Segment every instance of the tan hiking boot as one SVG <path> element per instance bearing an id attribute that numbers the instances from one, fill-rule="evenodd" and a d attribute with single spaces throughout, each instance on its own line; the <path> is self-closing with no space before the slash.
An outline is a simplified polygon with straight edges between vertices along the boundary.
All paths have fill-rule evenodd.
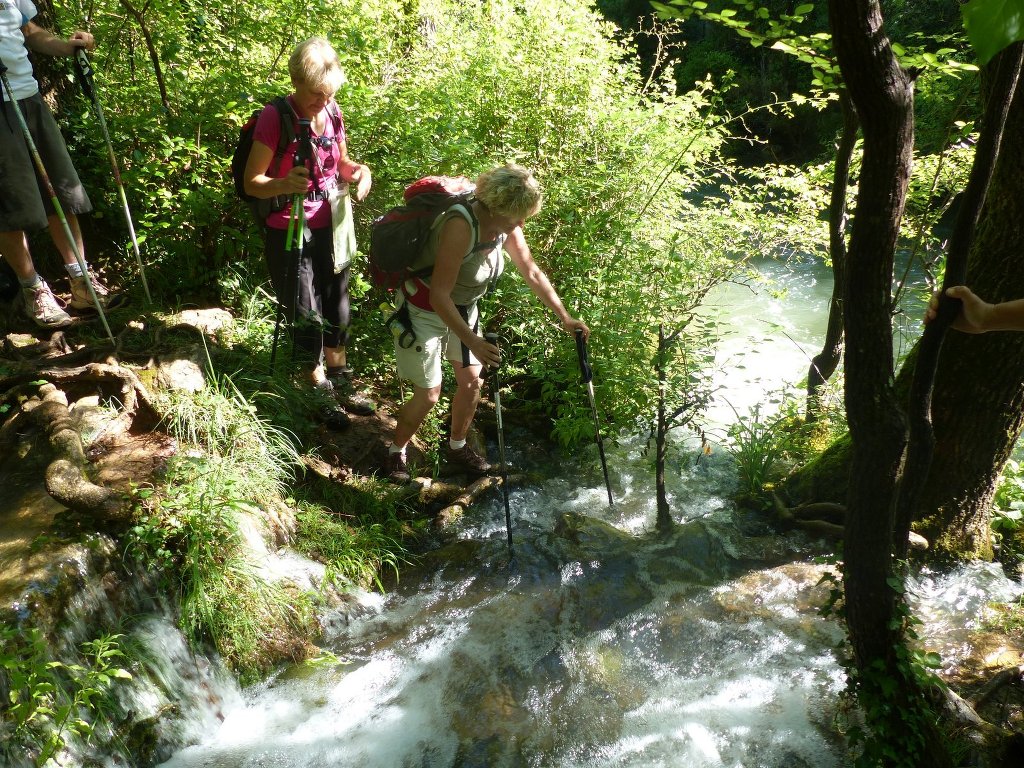
<path id="1" fill-rule="evenodd" d="M 36 287 L 23 287 L 21 291 L 24 313 L 38 325 L 45 328 L 61 328 L 69 325 L 74 321 L 65 311 L 46 283 L 42 280 Z"/>
<path id="2" fill-rule="evenodd" d="M 90 293 L 85 275 L 78 277 L 70 278 L 71 296 L 69 307 L 78 310 L 96 309 Z M 103 308 L 112 307 L 113 300 L 117 295 L 112 295 L 106 286 L 93 275 L 92 284 L 97 298 Z"/>
<path id="3" fill-rule="evenodd" d="M 468 443 L 461 448 L 454 449 L 446 442 L 443 449 L 443 455 L 448 468 L 454 472 L 465 472 L 472 475 L 484 475 L 492 470 L 492 465 L 482 456 L 470 447 Z"/>

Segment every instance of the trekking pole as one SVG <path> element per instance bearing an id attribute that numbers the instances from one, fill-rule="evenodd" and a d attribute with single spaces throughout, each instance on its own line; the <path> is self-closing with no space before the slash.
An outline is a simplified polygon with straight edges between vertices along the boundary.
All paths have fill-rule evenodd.
<path id="1" fill-rule="evenodd" d="M 63 229 L 65 236 L 84 277 L 91 298 L 98 312 L 105 330 L 112 344 L 117 345 L 109 325 L 102 305 L 96 293 L 85 261 L 75 240 L 62 207 L 47 173 L 25 118 L 15 97 L 7 75 L 7 67 L 0 58 L 0 78 L 8 99 L 20 125 L 38 174 L 41 179 Z"/>
<path id="2" fill-rule="evenodd" d="M 597 444 L 610 506 L 614 505 L 604 448 L 600 428 L 600 424 L 595 399 L 594 389 L 592 381 L 593 377 L 589 362 L 586 341 L 582 329 L 576 329 L 575 338 L 579 363 L 583 381 L 586 385 L 593 417 L 595 430 L 595 438 Z"/>
<path id="3" fill-rule="evenodd" d="M 498 373 L 498 366 L 493 370 L 493 380 L 492 391 L 495 405 L 499 452 L 499 458 L 501 465 L 501 476 L 507 535 L 508 548 L 510 558 L 514 557 L 512 536 L 507 467 L 505 455 L 502 416 L 500 397 L 500 383 Z M 499 338 L 497 333 L 485 333 L 484 339 L 498 348 L 500 353 Z"/>
<path id="4" fill-rule="evenodd" d="M 291 317 L 289 322 L 293 335 L 299 295 L 299 266 L 302 255 L 305 217 L 304 212 L 304 203 L 305 195 L 300 192 L 293 195 L 286 236 L 285 247 L 285 255 L 290 255 L 294 245 L 297 250 L 294 261 L 294 274 L 290 268 L 286 274 L 286 290 L 293 286 L 293 303 Z M 304 164 L 312 157 L 310 130 L 310 120 L 299 119 L 300 129 L 298 135 L 299 141 L 295 159 L 295 165 Z M 283 312 L 283 306 L 279 296 L 270 361 L 270 372 L 274 369 Z M 295 346 L 293 337 L 292 359 L 294 362 Z M 292 276 L 291 286 L 288 285 L 287 274 Z"/>
<path id="5" fill-rule="evenodd" d="M 140 276 L 148 304 L 153 304 L 146 277 L 137 237 L 120 171 L 99 98 L 93 82 L 93 69 L 84 48 L 78 47 L 75 54 L 75 68 L 79 83 L 85 95 L 93 104 L 101 130 L 105 140 L 115 180 L 138 266 Z"/>

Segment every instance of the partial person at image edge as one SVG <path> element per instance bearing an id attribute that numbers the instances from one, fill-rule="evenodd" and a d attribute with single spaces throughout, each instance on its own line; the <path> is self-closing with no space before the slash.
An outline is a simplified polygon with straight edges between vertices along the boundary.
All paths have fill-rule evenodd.
<path id="1" fill-rule="evenodd" d="M 90 33 L 78 29 L 65 41 L 31 21 L 39 13 L 31 0 L 6 0 L 0 3 L 0 58 L 7 68 L 6 77 L 18 105 L 11 105 L 6 88 L 0 88 L 0 169 L 0 252 L 18 278 L 23 312 L 40 327 L 61 329 L 74 321 L 47 284 L 36 272 L 26 233 L 47 228 L 69 274 L 71 298 L 67 305 L 76 310 L 96 309 L 85 275 L 35 166 L 23 128 L 14 109 L 20 109 L 65 216 L 74 244 L 84 259 L 84 245 L 78 215 L 92 212 L 92 204 L 80 181 L 52 113 L 41 97 L 27 50 L 50 56 L 73 56 L 77 48 L 95 49 L 95 40 Z M 115 298 L 93 275 L 92 284 L 97 300 L 104 306 L 113 306 Z"/>
<path id="2" fill-rule="evenodd" d="M 983 300 L 967 287 L 962 285 L 949 287 L 945 292 L 948 297 L 962 301 L 961 309 L 951 327 L 964 333 L 978 334 L 993 331 L 1024 331 L 1024 298 L 992 304 Z M 936 292 L 931 298 L 924 317 L 925 324 L 933 321 L 937 315 L 939 300 L 939 296 Z"/>

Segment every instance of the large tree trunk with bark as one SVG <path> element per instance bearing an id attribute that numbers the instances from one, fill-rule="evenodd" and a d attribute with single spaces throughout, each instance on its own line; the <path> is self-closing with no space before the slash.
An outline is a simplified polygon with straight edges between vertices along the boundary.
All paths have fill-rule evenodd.
<path id="1" fill-rule="evenodd" d="M 930 541 L 929 557 L 941 559 L 990 558 L 992 553 L 989 531 L 990 504 L 998 475 L 1024 427 L 1024 334 L 1010 332 L 969 335 L 953 331 L 946 335 L 938 366 L 932 403 L 932 415 L 936 442 L 931 467 L 920 498 L 914 529 Z M 1024 177 L 1024 96 L 1018 94 L 1012 102 L 1004 133 L 1003 145 L 972 247 L 966 283 L 988 302 L 1024 297 L 1024 197 L 1021 193 L 1021 181 Z M 781 488 L 788 505 L 825 501 L 845 503 L 850 466 L 850 444 L 847 439 L 831 447 L 821 458 L 793 475 Z M 897 379 L 896 387 L 901 401 L 908 395 L 910 371 L 914 369 L 915 349 Z"/>
<path id="2" fill-rule="evenodd" d="M 991 333 L 975 336 L 950 331 L 946 336 L 939 362 L 932 408 L 937 442 L 928 479 L 920 501 L 917 530 L 933 541 L 934 550 L 941 556 L 990 557 L 989 516 L 996 479 L 1024 427 L 1024 334 L 1011 332 Z M 1024 96 L 1017 94 L 1008 113 L 1000 159 L 996 166 L 968 266 L 967 284 L 988 301 L 996 302 L 1024 297 L 1024 195 L 1021 188 L 1024 177 Z"/>
<path id="3" fill-rule="evenodd" d="M 868 714 L 867 726 L 874 739 L 888 741 L 888 750 L 902 751 L 900 764 L 936 768 L 952 765 L 932 720 L 915 714 L 928 706 L 922 692 L 897 652 L 904 645 L 897 593 L 893 585 L 893 532 L 897 483 L 908 432 L 894 384 L 891 333 L 892 280 L 894 257 L 911 169 L 913 138 L 913 79 L 901 68 L 882 29 L 881 10 L 876 0 L 829 0 L 829 15 L 833 44 L 847 90 L 861 120 L 864 150 L 857 202 L 850 241 L 843 306 L 846 333 L 845 398 L 852 445 L 844 551 L 844 609 L 858 677 L 857 691 Z M 893 716 L 918 726 L 901 732 L 893 727 Z M 878 716 L 882 702 L 889 715 Z"/>
<path id="4" fill-rule="evenodd" d="M 847 617 L 858 666 L 889 657 L 898 637 L 890 626 L 895 595 L 887 580 L 891 573 L 892 529 L 895 488 L 906 437 L 906 424 L 894 389 L 891 335 L 891 287 L 895 249 L 910 175 L 913 134 L 913 91 L 911 79 L 898 63 L 883 32 L 879 4 L 870 0 L 831 1 L 830 17 L 834 46 L 847 89 L 861 119 L 864 147 L 861 177 L 849 248 L 844 310 L 846 334 L 845 397 L 853 449 L 847 502 L 845 587 Z"/>

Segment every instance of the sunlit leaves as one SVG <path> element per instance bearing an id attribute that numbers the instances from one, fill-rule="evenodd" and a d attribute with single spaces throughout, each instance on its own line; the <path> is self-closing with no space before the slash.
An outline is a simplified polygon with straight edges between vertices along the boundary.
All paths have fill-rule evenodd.
<path id="1" fill-rule="evenodd" d="M 977 53 L 979 63 L 984 65 L 998 52 L 1016 41 L 1024 40 L 1024 0 L 972 0 L 961 8 L 965 28 L 972 45 Z"/>

